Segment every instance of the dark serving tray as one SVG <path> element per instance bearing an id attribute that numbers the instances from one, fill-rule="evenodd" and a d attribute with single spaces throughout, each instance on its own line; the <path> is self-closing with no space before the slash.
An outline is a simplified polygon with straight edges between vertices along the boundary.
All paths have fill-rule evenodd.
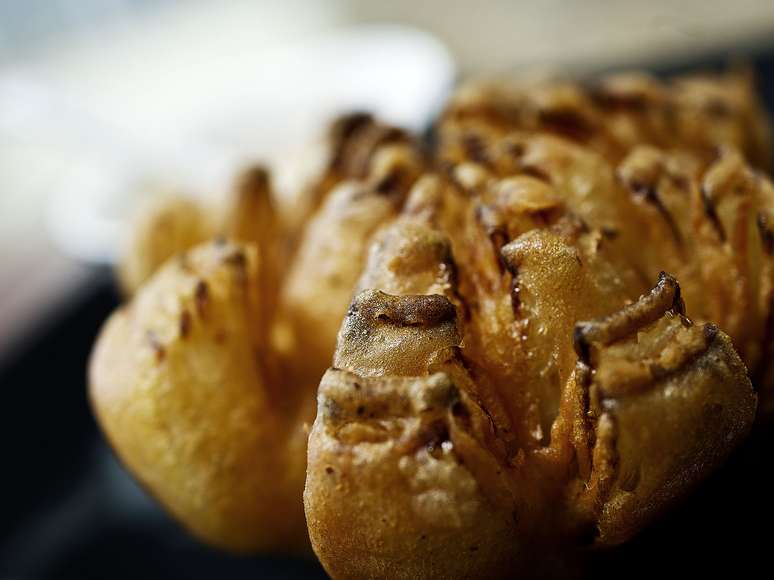
<path id="1" fill-rule="evenodd" d="M 211 550 L 192 539 L 137 487 L 115 460 L 97 430 L 87 403 L 85 378 L 88 355 L 99 327 L 119 301 L 109 272 L 96 269 L 92 284 L 33 343 L 0 370 L 0 451 L 0 580 L 38 578 L 145 578 L 325 578 L 322 568 L 312 559 L 271 556 L 235 557 Z M 583 576 L 591 578 L 700 576 L 765 570 L 774 549 L 774 534 L 766 530 L 774 515 L 774 471 L 768 466 L 774 455 L 774 426 L 758 428 L 724 466 L 669 515 L 647 529 L 626 546 L 591 553 L 583 568 Z M 770 110 L 774 112 L 774 52 L 751 58 L 757 70 L 761 91 Z M 723 59 L 701 61 L 708 66 Z"/>

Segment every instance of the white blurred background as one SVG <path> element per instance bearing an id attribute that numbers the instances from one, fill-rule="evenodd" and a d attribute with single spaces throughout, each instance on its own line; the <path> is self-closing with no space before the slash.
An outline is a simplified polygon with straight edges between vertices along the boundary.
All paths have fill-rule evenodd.
<path id="1" fill-rule="evenodd" d="M 708 53 L 729 53 L 774 42 L 774 3 L 770 0 L 637 1 L 567 0 L 462 2 L 449 0 L 366 2 L 351 0 L 216 1 L 194 0 L 0 0 L 0 355 L 90 279 L 93 264 L 113 260 L 127 219 L 140 197 L 169 187 L 195 195 L 216 195 L 226 189 L 236 168 L 255 159 L 276 164 L 282 188 L 293 188 L 299 176 L 292 165 L 332 113 L 353 107 L 369 109 L 416 131 L 427 124 L 458 76 L 553 66 L 578 72 L 617 66 L 662 64 Z"/>

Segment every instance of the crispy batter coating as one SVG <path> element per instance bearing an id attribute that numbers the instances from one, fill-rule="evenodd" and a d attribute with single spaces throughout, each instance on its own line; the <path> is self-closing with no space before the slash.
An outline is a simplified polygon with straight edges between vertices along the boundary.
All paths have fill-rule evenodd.
<path id="1" fill-rule="evenodd" d="M 175 255 L 215 236 L 216 228 L 211 216 L 202 205 L 190 199 L 177 195 L 165 195 L 154 199 L 142 206 L 138 213 L 124 245 L 118 273 L 118 277 L 125 294 L 130 297 L 141 287 L 162 264 Z"/>
<path id="2" fill-rule="evenodd" d="M 362 180 L 346 179 L 331 190 L 316 214 L 308 223 L 294 261 L 290 267 L 283 294 L 283 307 L 296 328 L 314 329 L 314 332 L 299 332 L 296 352 L 302 352 L 321 372 L 329 365 L 339 326 L 350 301 L 368 251 L 368 241 L 383 223 L 394 218 L 410 185 L 418 176 L 420 168 L 418 154 L 413 147 L 401 145 L 386 145 L 373 156 L 367 177 Z"/>
<path id="3" fill-rule="evenodd" d="M 463 88 L 450 104 L 438 127 L 438 154 L 459 187 L 476 194 L 506 185 L 514 175 L 534 177 L 547 183 L 574 214 L 615 242 L 616 247 L 643 282 L 651 281 L 664 269 L 680 279 L 693 318 L 717 323 L 730 336 L 763 394 L 763 412 L 769 413 L 767 393 L 774 389 L 770 344 L 774 335 L 774 215 L 774 191 L 770 180 L 757 167 L 768 168 L 771 157 L 769 125 L 754 94 L 750 76 L 738 71 L 722 75 L 681 77 L 666 84 L 641 74 L 617 75 L 586 86 L 557 82 L 484 84 Z M 503 210 L 483 209 L 486 225 L 501 238 Z M 617 129 L 625 123 L 627 131 Z"/>
<path id="4" fill-rule="evenodd" d="M 515 573 L 558 574 L 577 549 L 591 542 L 604 545 L 623 542 L 713 470 L 749 429 L 755 414 L 756 399 L 744 366 L 727 337 L 713 325 L 694 324 L 686 316 L 677 281 L 663 273 L 654 289 L 636 299 L 637 278 L 622 275 L 627 268 L 605 253 L 601 235 L 564 216 L 551 226 L 530 229 L 501 249 L 503 285 L 483 284 L 466 290 L 449 279 L 451 243 L 424 218 L 406 214 L 385 231 L 364 272 L 365 285 L 380 283 L 380 290 L 364 290 L 355 297 L 340 332 L 333 365 L 319 386 L 317 419 L 310 434 L 305 503 L 312 546 L 328 572 L 335 578 L 400 578 L 510 577 Z M 484 274 L 479 263 L 456 263 L 460 280 Z M 486 294 L 492 302 L 489 322 L 474 324 Z M 398 240 L 413 239 L 409 250 Z"/>
<path id="5" fill-rule="evenodd" d="M 124 462 L 155 497 L 199 537 L 215 545 L 242 551 L 303 546 L 306 537 L 298 495 L 304 475 L 304 457 L 286 452 L 304 434 L 297 409 L 287 410 L 276 389 L 277 372 L 266 364 L 266 323 L 257 281 L 262 274 L 254 248 L 215 241 L 199 247 L 166 264 L 139 292 L 132 302 L 113 315 L 102 332 L 93 354 L 90 375 L 92 403 L 101 426 Z"/>
<path id="6" fill-rule="evenodd" d="M 305 474 L 306 426 L 313 421 L 318 380 L 330 363 L 338 328 L 354 291 L 372 232 L 395 215 L 421 167 L 420 149 L 403 133 L 365 117 L 362 126 L 342 136 L 342 119 L 333 129 L 330 167 L 311 190 L 321 201 L 304 233 L 288 229 L 276 213 L 268 173 L 258 166 L 241 174 L 227 206 L 214 212 L 187 200 L 162 201 L 139 226 L 133 260 L 142 264 L 144 277 L 149 276 L 127 305 L 114 314 L 105 326 L 91 356 L 90 391 L 96 417 L 123 462 L 170 513 L 205 542 L 234 551 L 309 550 L 301 499 Z M 227 241 L 222 237 L 198 246 L 199 219 L 214 213 L 218 229 L 238 242 Z M 171 225 L 164 211 L 172 210 Z M 162 261 L 162 251 L 173 256 Z M 205 236 L 214 236 L 215 226 Z"/>
<path id="7" fill-rule="evenodd" d="M 186 526 L 208 543 L 239 551 L 298 549 L 306 542 L 304 514 L 313 549 L 333 578 L 466 577 L 566 574 L 580 549 L 623 542 L 685 494 L 718 465 L 749 430 L 757 405 L 745 363 L 765 405 L 774 383 L 774 188 L 760 170 L 769 161 L 769 132 L 747 75 L 729 73 L 713 77 L 686 77 L 665 83 L 643 75 L 617 75 L 592 84 L 487 82 L 463 87 L 451 100 L 426 147 L 406 133 L 358 112 L 341 118 L 331 127 L 329 161 L 291 220 L 278 218 L 267 173 L 257 168 L 244 174 L 213 228 L 238 242 L 206 243 L 167 261 L 107 324 L 93 353 L 90 384 L 95 411 L 106 434 L 129 469 Z M 145 275 L 161 261 L 142 249 Z M 303 425 L 314 420 L 308 446 Z M 145 243 L 154 245 L 152 229 L 145 228 Z"/>
<path id="8" fill-rule="evenodd" d="M 620 93 L 648 88 L 657 92 L 639 105 L 612 103 L 601 96 L 606 83 L 592 90 L 570 84 L 480 87 L 455 98 L 436 130 L 441 175 L 423 178 L 411 192 L 400 217 L 378 235 L 339 337 L 333 365 L 320 384 L 317 419 L 310 435 L 305 503 L 311 542 L 327 571 L 335 578 L 443 578 L 559 574 L 585 546 L 623 543 L 711 472 L 748 431 L 756 413 L 756 398 L 745 366 L 726 335 L 711 320 L 728 329 L 752 370 L 767 365 L 760 353 L 768 344 L 766 325 L 772 303 L 768 216 L 772 203 L 770 181 L 746 164 L 740 149 L 760 165 L 768 158 L 767 135 L 753 126 L 761 118 L 741 79 L 728 77 L 714 85 L 695 79 L 664 86 L 648 79 L 606 81 Z M 723 126 L 702 126 L 725 105 Z M 684 292 L 666 269 L 687 280 Z M 696 321 L 687 318 L 683 295 Z"/>
<path id="9" fill-rule="evenodd" d="M 462 87 L 452 99 L 445 113 L 442 130 L 448 137 L 456 135 L 456 148 L 467 152 L 464 156 L 481 162 L 475 141 L 470 139 L 471 132 L 485 129 L 508 133 L 518 130 L 551 133 L 591 147 L 616 163 L 635 146 L 647 144 L 677 153 L 686 153 L 706 163 L 714 158 L 719 147 L 738 148 L 754 166 L 768 168 L 771 161 L 771 135 L 749 70 L 734 70 L 718 75 L 700 74 L 683 76 L 664 82 L 643 73 L 620 73 L 586 84 L 555 80 L 527 82 L 520 80 L 477 81 Z"/>

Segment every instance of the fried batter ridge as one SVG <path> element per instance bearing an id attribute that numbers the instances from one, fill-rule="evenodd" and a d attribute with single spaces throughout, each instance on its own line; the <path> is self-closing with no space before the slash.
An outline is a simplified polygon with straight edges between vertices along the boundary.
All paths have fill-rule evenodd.
<path id="1" fill-rule="evenodd" d="M 342 117 L 331 128 L 329 161 L 291 220 L 278 213 L 267 174 L 257 169 L 236 187 L 231 207 L 211 228 L 229 240 L 187 248 L 163 265 L 108 322 L 91 357 L 91 397 L 100 423 L 125 464 L 177 519 L 208 543 L 239 551 L 302 549 L 307 539 L 332 577 L 500 577 L 523 569 L 534 575 L 564 573 L 579 548 L 623 542 L 685 494 L 718 465 L 750 429 L 757 406 L 745 363 L 763 400 L 774 383 L 772 348 L 772 185 L 760 170 L 769 160 L 768 132 L 748 77 L 732 74 L 661 82 L 639 75 L 614 77 L 595 84 L 497 82 L 462 87 L 439 120 L 429 146 L 362 113 Z M 218 304 L 218 316 L 197 316 L 201 282 L 208 288 L 205 303 Z M 244 255 L 244 275 L 232 276 L 226 255 Z M 147 260 L 147 273 L 158 267 L 157 258 Z M 304 425 L 313 422 L 307 445 Z"/>
<path id="2" fill-rule="evenodd" d="M 744 366 L 727 337 L 712 324 L 696 324 L 687 318 L 677 281 L 663 272 L 654 288 L 637 298 L 641 282 L 604 236 L 568 212 L 543 213 L 560 197 L 532 178 L 523 186 L 536 188 L 519 206 L 523 213 L 505 225 L 505 231 L 524 231 L 498 249 L 499 237 L 445 236 L 436 227 L 447 220 L 441 213 L 412 214 L 410 207 L 431 205 L 412 199 L 427 194 L 426 181 L 434 180 L 441 206 L 448 197 L 452 207 L 470 197 L 438 178 L 424 177 L 410 195 L 407 211 L 377 239 L 360 286 L 380 285 L 357 294 L 341 327 L 333 365 L 320 384 L 317 419 L 310 435 L 305 503 L 310 536 L 318 557 L 332 577 L 503 577 L 525 569 L 532 574 L 559 573 L 563 558 L 589 543 L 604 545 L 622 543 L 715 468 L 750 428 L 757 402 Z M 467 213 L 470 228 L 476 226 L 481 214 L 473 201 Z M 470 256 L 486 244 L 490 255 Z M 411 236 L 410 252 L 399 242 Z M 491 188 L 495 201 L 502 188 Z"/>

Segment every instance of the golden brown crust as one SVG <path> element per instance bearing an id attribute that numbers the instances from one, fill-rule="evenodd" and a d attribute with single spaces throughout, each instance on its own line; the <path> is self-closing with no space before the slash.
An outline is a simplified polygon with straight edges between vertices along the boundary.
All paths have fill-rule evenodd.
<path id="1" fill-rule="evenodd" d="M 491 500 L 476 478 L 481 470 L 496 473 L 498 466 L 491 454 L 457 426 L 453 408 L 459 404 L 457 388 L 445 373 L 413 378 L 365 378 L 347 372 L 330 370 L 324 377 L 319 392 L 318 420 L 313 427 L 305 499 L 308 506 L 307 520 L 318 557 L 329 572 L 337 578 L 444 578 L 505 577 L 509 564 L 529 556 L 525 538 L 515 534 L 510 512 Z M 501 483 L 499 493 L 508 495 Z"/>
<path id="2" fill-rule="evenodd" d="M 202 205 L 182 199 L 162 203 L 136 235 L 141 244 L 130 259 L 140 262 L 147 278 L 130 302 L 113 315 L 103 330 L 92 354 L 90 388 L 95 414 L 121 459 L 155 497 L 194 534 L 211 544 L 235 551 L 301 550 L 308 546 L 301 500 L 304 477 L 307 433 L 305 428 L 314 418 L 314 391 L 331 358 L 335 336 L 365 258 L 368 238 L 395 212 L 418 173 L 419 154 L 406 135 L 370 121 L 375 127 L 364 136 L 348 135 L 347 153 L 334 163 L 318 185 L 322 207 L 301 237 L 278 218 L 268 174 L 261 166 L 248 169 L 239 177 L 225 209 L 208 213 Z M 210 239 L 217 230 L 230 234 L 239 244 L 220 238 L 196 247 L 200 234 Z M 206 234 L 195 219 L 208 217 Z M 163 218 L 172 207 L 173 228 Z M 360 142 L 361 138 L 371 143 L 365 156 Z M 291 258 L 297 270 L 286 273 Z"/>
<path id="3" fill-rule="evenodd" d="M 170 512 L 199 537 L 215 545 L 239 551 L 304 547 L 305 534 L 298 496 L 303 484 L 304 458 L 285 452 L 306 418 L 283 413 L 270 384 L 276 379 L 265 365 L 265 328 L 256 281 L 261 274 L 254 248 L 216 242 L 199 247 L 166 265 L 137 295 L 131 303 L 114 314 L 103 329 L 92 356 L 90 372 L 91 400 L 101 425 L 123 461 Z"/>
<path id="4" fill-rule="evenodd" d="M 303 545 L 304 520 L 299 505 L 307 447 L 303 424 L 314 416 L 314 390 L 326 367 L 309 444 L 304 505 L 312 546 L 333 577 L 469 577 L 567 573 L 578 549 L 623 542 L 685 494 L 719 464 L 750 427 L 757 404 L 742 359 L 765 396 L 772 387 L 774 188 L 759 170 L 769 160 L 768 132 L 747 76 L 729 75 L 661 82 L 647 76 L 617 76 L 592 85 L 563 82 L 485 84 L 461 89 L 441 118 L 431 152 L 406 133 L 360 113 L 340 118 L 331 131 L 329 161 L 292 217 L 277 218 L 268 177 L 260 168 L 244 174 L 218 227 L 247 243 L 242 253 L 229 244 L 203 246 L 168 262 L 107 325 L 93 353 L 91 392 L 100 423 L 125 463 L 177 518 L 209 543 L 239 550 L 283 549 Z"/>
<path id="5" fill-rule="evenodd" d="M 468 130 L 493 130 L 507 133 L 518 131 L 549 133 L 590 146 L 615 163 L 633 147 L 646 144 L 676 152 L 687 152 L 705 162 L 711 161 L 719 148 L 730 147 L 741 150 L 753 165 L 767 169 L 771 162 L 771 135 L 761 104 L 755 93 L 754 80 L 747 70 L 732 70 L 719 75 L 701 74 L 682 76 L 664 82 L 643 73 L 613 75 L 585 84 L 551 80 L 528 82 L 516 80 L 479 81 L 463 86 L 452 99 L 442 119 L 442 129 L 455 145 L 445 153 L 464 151 L 463 156 L 480 162 L 485 152 L 470 139 Z"/>
<path id="6" fill-rule="evenodd" d="M 126 295 L 130 297 L 169 259 L 217 236 L 257 245 L 264 271 L 272 270 L 272 275 L 267 275 L 263 283 L 268 284 L 279 276 L 274 272 L 288 251 L 282 240 L 286 235 L 281 229 L 274 203 L 270 177 L 265 167 L 257 165 L 245 169 L 235 180 L 234 186 L 223 207 L 208 204 L 183 195 L 159 195 L 143 205 L 134 217 L 119 265 L 119 280 Z M 266 288 L 264 294 L 267 300 L 278 293 L 276 288 Z"/>
<path id="7" fill-rule="evenodd" d="M 641 143 L 665 144 L 668 130 L 654 119 L 625 119 L 579 87 L 566 84 L 475 97 L 475 105 L 454 103 L 439 126 L 439 155 L 448 178 L 424 176 L 398 219 L 378 235 L 358 286 L 361 290 L 342 325 L 332 370 L 325 375 L 318 394 L 318 415 L 310 435 L 305 506 L 313 548 L 332 577 L 467 577 L 538 571 L 533 553 L 552 553 L 552 562 L 568 562 L 584 545 L 622 543 L 706 477 L 747 433 L 755 415 L 756 399 L 744 366 L 727 337 L 716 326 L 689 321 L 676 279 L 658 272 L 669 267 L 688 279 L 689 309 L 701 321 L 724 316 L 741 343 L 766 344 L 757 326 L 736 328 L 705 294 L 728 279 L 706 265 L 713 248 L 701 238 L 709 214 L 701 201 L 709 183 L 725 191 L 735 189 L 759 213 L 769 206 L 768 181 L 743 178 L 756 173 L 745 165 L 724 169 L 737 155 L 731 150 L 713 162 L 715 145 L 746 145 L 744 131 L 724 130 L 700 136 L 690 114 L 703 112 L 702 87 L 643 87 L 661 111 L 678 106 L 678 138 L 669 150 Z M 732 277 L 767 314 L 770 297 L 765 239 L 749 220 L 736 226 L 746 243 L 723 242 L 714 259 L 735 267 Z M 718 220 L 739 220 L 739 205 L 719 207 Z M 440 406 L 419 403 L 439 391 L 446 393 Z M 741 174 L 736 182 L 722 182 L 719 174 Z M 704 244 L 703 261 L 694 249 Z"/>
<path id="8" fill-rule="evenodd" d="M 515 452 L 490 415 L 477 403 L 475 382 L 449 335 L 442 330 L 448 317 L 432 317 L 426 338 L 437 348 L 433 357 L 425 344 L 399 350 L 408 363 L 385 365 L 370 352 L 380 351 L 385 339 L 379 331 L 352 332 L 362 311 L 381 312 L 393 297 L 371 291 L 360 293 L 341 330 L 336 361 L 343 370 L 328 370 L 319 389 L 317 419 L 310 435 L 305 503 L 311 542 L 327 571 L 336 578 L 509 576 L 517 571 L 534 572 L 549 564 L 535 552 L 552 553 L 551 564 L 561 569 L 590 538 L 603 545 L 622 542 L 689 490 L 725 457 L 730 447 L 747 433 L 755 412 L 755 398 L 744 367 L 725 336 L 712 326 L 698 327 L 683 317 L 677 284 L 666 276 L 653 291 L 615 314 L 576 326 L 576 368 L 566 381 L 549 442 L 543 447 L 522 447 Z M 395 315 L 383 321 L 409 337 L 415 326 L 414 307 L 407 307 L 405 319 Z M 419 306 L 430 296 L 402 296 L 402 302 Z"/>
<path id="9" fill-rule="evenodd" d="M 569 391 L 579 392 L 586 419 L 574 428 L 573 437 L 580 474 L 586 474 L 587 484 L 576 505 L 591 512 L 585 516 L 595 519 L 599 543 L 612 544 L 624 541 L 688 490 L 725 458 L 729 444 L 738 441 L 745 436 L 754 417 L 756 399 L 746 375 L 746 370 L 727 337 L 713 325 L 695 325 L 684 316 L 684 306 L 677 281 L 663 273 L 657 285 L 639 300 L 600 320 L 577 324 L 574 335 L 578 361 Z"/>
<path id="10" fill-rule="evenodd" d="M 143 206 L 135 217 L 134 222 L 124 246 L 118 275 L 122 288 L 128 297 L 134 294 L 152 275 L 162 264 L 175 255 L 213 237 L 216 229 L 213 219 L 203 206 L 193 200 L 177 195 L 166 195 L 155 199 Z"/>

